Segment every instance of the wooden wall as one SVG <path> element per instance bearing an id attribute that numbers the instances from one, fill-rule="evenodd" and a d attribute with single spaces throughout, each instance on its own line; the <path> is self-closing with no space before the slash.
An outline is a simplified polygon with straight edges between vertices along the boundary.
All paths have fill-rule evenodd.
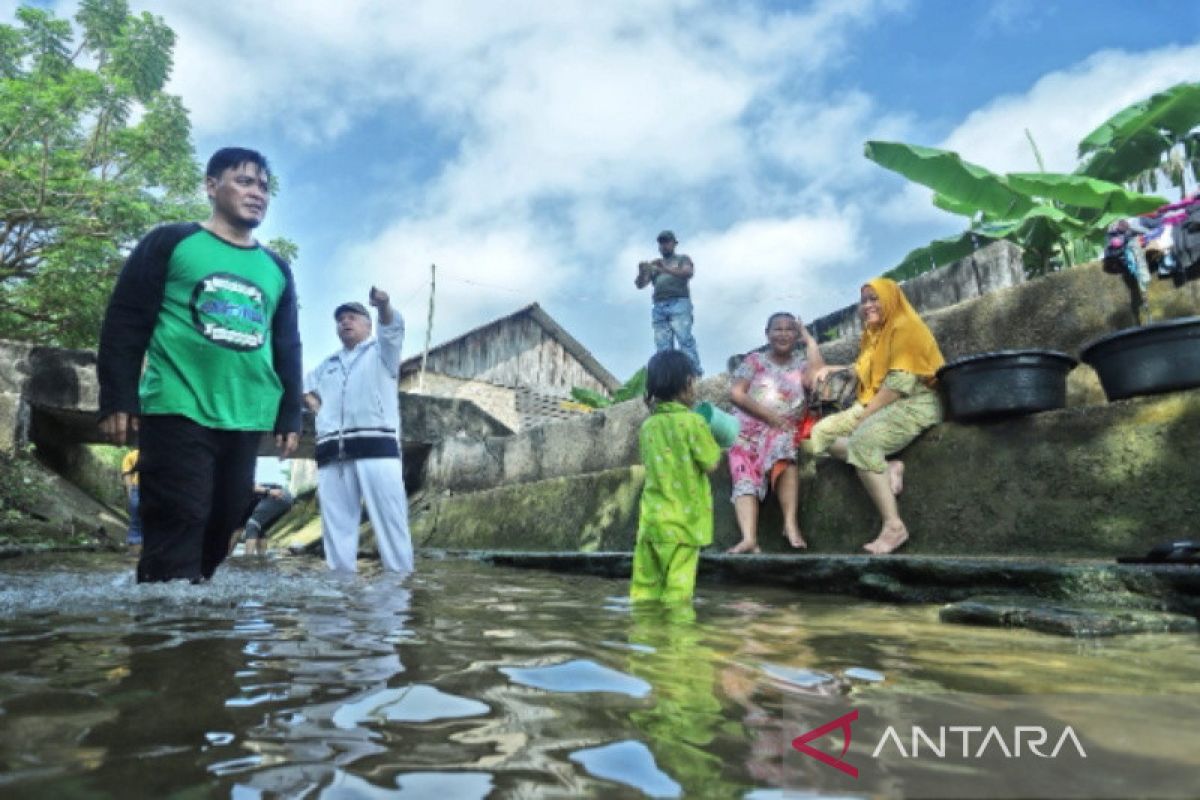
<path id="1" fill-rule="evenodd" d="M 522 386 L 565 395 L 573 386 L 581 386 L 605 393 L 605 387 L 572 355 L 539 324 L 528 316 L 507 318 L 501 323 L 439 348 L 429 355 L 427 370 L 459 378 L 480 380 L 512 387 Z"/>

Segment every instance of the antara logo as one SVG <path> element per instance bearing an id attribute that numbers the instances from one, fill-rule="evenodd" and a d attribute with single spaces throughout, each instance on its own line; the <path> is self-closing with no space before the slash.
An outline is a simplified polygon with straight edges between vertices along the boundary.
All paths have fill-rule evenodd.
<path id="1" fill-rule="evenodd" d="M 844 757 L 850 745 L 852 735 L 851 724 L 858 719 L 859 713 L 856 709 L 836 719 L 797 737 L 792 742 L 793 748 L 851 776 L 857 778 L 859 773 L 857 768 L 838 758 L 833 757 L 808 745 L 808 742 L 821 737 L 835 729 L 841 729 L 844 734 L 844 739 L 841 756 Z"/>
<path id="2" fill-rule="evenodd" d="M 956 757 L 964 759 L 981 758 L 993 747 L 1007 758 L 1021 757 L 1023 743 L 1027 751 L 1041 758 L 1056 758 L 1066 742 L 1070 741 L 1080 757 L 1087 758 L 1087 754 L 1072 728 L 1067 725 L 1059 736 L 1050 753 L 1044 753 L 1040 748 L 1046 744 L 1049 738 L 1048 730 L 1041 726 L 1015 726 L 1007 741 L 997 726 L 941 726 L 936 728 L 937 736 L 936 740 L 918 725 L 911 728 L 910 750 L 906 751 L 903 741 L 892 725 L 887 728 L 871 756 L 876 758 L 890 741 L 903 759 L 921 757 L 921 742 L 936 758 Z M 972 751 L 971 734 L 982 734 L 977 748 Z M 957 736 L 959 747 L 956 752 L 954 747 Z M 949 747 L 947 740 L 948 732 L 950 736 Z"/>
<path id="3" fill-rule="evenodd" d="M 974 759 L 984 758 L 991 750 L 1008 758 L 1020 758 L 1025 751 L 1041 758 L 1056 758 L 1068 741 L 1081 758 L 1087 758 L 1087 753 L 1071 726 L 1065 726 L 1049 753 L 1042 751 L 1051 739 L 1050 732 L 1042 726 L 1015 726 L 1007 738 L 998 726 L 953 725 L 927 730 L 919 726 L 912 726 L 908 736 L 909 748 L 894 726 L 887 726 L 872 753 L 872 758 L 878 758 L 890 744 L 904 759 L 924 757 Z M 859 712 L 854 710 L 792 740 L 792 748 L 856 779 L 860 773 L 857 768 L 843 760 L 851 744 L 852 734 L 851 724 L 858 719 Z M 840 757 L 835 757 L 814 748 L 809 743 L 835 730 L 842 730 L 844 739 Z M 978 746 L 972 747 L 972 735 L 981 737 L 974 739 Z"/>

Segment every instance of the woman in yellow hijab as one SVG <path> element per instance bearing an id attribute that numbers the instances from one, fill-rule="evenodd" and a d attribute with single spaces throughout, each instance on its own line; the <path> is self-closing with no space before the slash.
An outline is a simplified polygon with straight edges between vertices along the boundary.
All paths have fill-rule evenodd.
<path id="1" fill-rule="evenodd" d="M 826 453 L 856 467 L 858 475 L 883 521 L 878 537 L 863 548 L 874 554 L 891 553 L 908 540 L 908 531 L 898 512 L 897 499 L 903 487 L 903 464 L 899 459 L 887 460 L 885 456 L 898 453 L 925 430 L 943 420 L 941 404 L 934 387 L 934 374 L 945 362 L 933 335 L 893 280 L 877 277 L 861 287 L 860 313 L 864 326 L 859 355 L 853 367 L 858 379 L 857 401 L 851 409 L 823 418 L 812 430 L 812 445 L 816 454 Z M 849 367 L 827 366 L 817 372 L 813 379 L 820 383 L 830 372 Z"/>

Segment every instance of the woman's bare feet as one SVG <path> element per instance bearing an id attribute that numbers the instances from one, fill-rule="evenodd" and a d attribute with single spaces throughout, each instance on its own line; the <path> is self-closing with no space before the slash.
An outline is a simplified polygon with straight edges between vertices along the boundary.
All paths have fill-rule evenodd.
<path id="1" fill-rule="evenodd" d="M 743 553 L 757 554 L 761 552 L 760 548 L 755 541 L 743 540 L 736 545 L 730 548 L 725 552 L 728 554 L 745 554 Z"/>
<path id="2" fill-rule="evenodd" d="M 878 537 L 873 541 L 864 545 L 864 549 L 873 554 L 879 555 L 892 553 L 906 542 L 909 537 L 903 521 L 897 520 L 885 523 Z"/>
<path id="3" fill-rule="evenodd" d="M 795 549 L 807 549 L 807 544 L 797 526 L 796 528 L 789 530 L 785 528 L 785 536 L 791 546 Z"/>
<path id="4" fill-rule="evenodd" d="M 889 461 L 887 471 L 891 491 L 893 495 L 898 496 L 903 492 L 903 483 L 904 465 L 902 461 L 898 460 Z"/>

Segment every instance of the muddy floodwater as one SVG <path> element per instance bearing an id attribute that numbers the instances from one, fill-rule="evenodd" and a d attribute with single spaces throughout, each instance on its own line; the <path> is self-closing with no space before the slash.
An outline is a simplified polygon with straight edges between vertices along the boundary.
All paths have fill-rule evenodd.
<path id="1" fill-rule="evenodd" d="M 1200 692 L 1200 643 L 1195 636 L 1165 635 L 1076 640 L 1028 632 L 940 624 L 936 606 L 898 606 L 763 587 L 700 585 L 694 611 L 630 608 L 621 580 L 499 568 L 463 559 L 420 559 L 416 576 L 396 581 L 366 561 L 358 579 L 337 580 L 317 561 L 299 558 L 231 560 L 209 585 L 136 586 L 126 558 L 92 555 L 23 557 L 0 562 L 0 797 L 313 797 L 329 798 L 640 797 L 762 798 L 911 795 L 916 785 L 897 767 L 866 775 L 876 741 L 858 730 L 844 758 L 865 769 L 856 779 L 793 748 L 794 738 L 853 709 L 880 716 L 929 700 L 976 712 L 997 698 L 1107 698 L 1124 705 L 1118 722 L 1094 719 L 1104 711 L 1085 710 L 1075 724 L 1092 765 L 1119 749 L 1087 725 L 1118 724 L 1129 743 L 1118 757 L 1139 759 L 1137 731 L 1161 727 L 1160 706 L 1192 703 Z M 1197 737 L 1182 733 L 1178 751 L 1155 746 L 1156 770 L 1194 766 Z M 1064 718 L 1042 704 L 1052 746 Z M 1088 796 L 1104 795 L 1082 769 L 1074 785 Z M 1013 778 L 1051 769 L 1048 757 Z M 843 756 L 837 731 L 823 749 Z M 975 768 L 969 764 L 946 774 L 958 780 Z"/>

